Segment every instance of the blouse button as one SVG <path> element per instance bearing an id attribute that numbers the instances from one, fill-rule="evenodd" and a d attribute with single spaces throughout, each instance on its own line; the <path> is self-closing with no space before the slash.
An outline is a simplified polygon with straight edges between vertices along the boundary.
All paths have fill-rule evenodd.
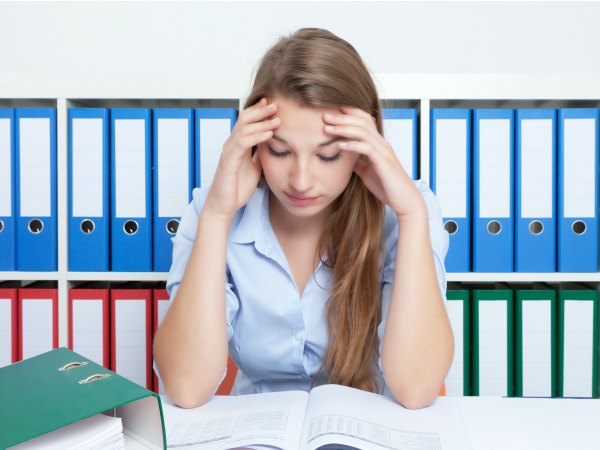
<path id="1" fill-rule="evenodd" d="M 295 338 L 297 342 L 298 340 L 298 342 L 302 340 L 302 335 L 299 331 L 297 334 L 296 332 Z"/>

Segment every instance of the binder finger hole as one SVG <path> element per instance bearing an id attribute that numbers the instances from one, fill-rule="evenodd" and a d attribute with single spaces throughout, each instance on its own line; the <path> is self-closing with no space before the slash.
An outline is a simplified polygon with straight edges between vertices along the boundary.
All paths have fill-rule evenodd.
<path id="1" fill-rule="evenodd" d="M 4 229 L 4 223 L 1 219 L 0 222 L 0 234 Z"/>
<path id="2" fill-rule="evenodd" d="M 124 223 L 123 228 L 126 234 L 129 235 L 134 235 L 138 232 L 139 227 L 137 222 L 133 220 L 129 220 Z"/>
<path id="3" fill-rule="evenodd" d="M 179 225 L 179 221 L 174 219 L 173 220 L 169 220 L 166 225 L 167 232 L 173 235 L 175 235 L 177 232 Z"/>
<path id="4" fill-rule="evenodd" d="M 537 235 L 541 234 L 543 232 L 544 228 L 543 224 L 541 222 L 536 220 L 529 223 L 529 230 L 532 234 Z"/>
<path id="5" fill-rule="evenodd" d="M 584 234 L 585 233 L 587 228 L 585 222 L 581 221 L 574 221 L 572 225 L 572 230 L 575 234 L 580 235 Z"/>
<path id="6" fill-rule="evenodd" d="M 491 221 L 487 224 L 487 229 L 490 234 L 495 235 L 499 234 L 501 232 L 502 228 L 502 227 L 501 223 L 495 220 Z"/>
<path id="7" fill-rule="evenodd" d="M 94 231 L 95 227 L 95 225 L 93 221 L 88 219 L 86 219 L 81 222 L 80 226 L 81 230 L 84 234 L 90 234 Z"/>
<path id="8" fill-rule="evenodd" d="M 450 220 L 444 223 L 444 227 L 449 234 L 451 235 L 455 234 L 458 230 L 458 226 L 457 222 L 453 221 L 454 220 Z"/>
<path id="9" fill-rule="evenodd" d="M 33 219 L 29 221 L 28 225 L 28 229 L 31 233 L 35 234 L 39 234 L 43 229 L 43 223 L 41 220 L 37 219 Z"/>

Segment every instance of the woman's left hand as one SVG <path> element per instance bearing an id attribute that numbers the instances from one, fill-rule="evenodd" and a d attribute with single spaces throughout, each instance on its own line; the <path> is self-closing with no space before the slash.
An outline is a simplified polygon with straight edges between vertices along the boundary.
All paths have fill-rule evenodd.
<path id="1" fill-rule="evenodd" d="M 407 215 L 427 213 L 426 205 L 415 184 L 402 166 L 389 142 L 378 132 L 374 118 L 366 112 L 356 107 L 344 106 L 339 108 L 341 114 L 326 113 L 323 117 L 325 124 L 325 133 L 347 138 L 347 140 L 338 142 L 338 147 L 343 150 L 349 150 L 365 156 L 358 158 L 354 170 L 361 178 L 368 189 L 381 201 L 391 207 L 399 218 Z"/>

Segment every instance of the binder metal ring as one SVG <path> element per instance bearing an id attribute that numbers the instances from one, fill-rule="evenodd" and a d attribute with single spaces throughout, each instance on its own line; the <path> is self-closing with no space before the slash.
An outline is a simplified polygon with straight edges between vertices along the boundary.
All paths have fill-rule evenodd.
<path id="1" fill-rule="evenodd" d="M 103 373 L 105 374 L 95 374 L 88 377 L 84 379 L 79 381 L 79 384 L 87 384 L 110 377 L 110 374 L 109 374 Z"/>
<path id="2" fill-rule="evenodd" d="M 532 234 L 537 235 L 541 234 L 544 230 L 544 228 L 543 223 L 537 220 L 535 220 L 529 223 L 529 230 Z"/>
<path id="3" fill-rule="evenodd" d="M 4 223 L 1 219 L 0 222 L 0 234 L 4 229 Z"/>
<path id="4" fill-rule="evenodd" d="M 444 223 L 444 227 L 449 234 L 451 235 L 455 234 L 458 230 L 458 224 L 457 222 L 453 220 L 450 220 Z"/>
<path id="5" fill-rule="evenodd" d="M 502 230 L 502 226 L 500 222 L 496 220 L 493 220 L 487 223 L 487 230 L 490 234 L 495 235 L 499 234 Z"/>
<path id="6" fill-rule="evenodd" d="M 85 234 L 89 234 L 93 233 L 95 229 L 95 225 L 93 221 L 89 219 L 86 219 L 81 222 L 80 227 L 81 231 Z"/>
<path id="7" fill-rule="evenodd" d="M 174 235 L 176 234 L 179 226 L 179 221 L 175 219 L 171 219 L 173 220 L 169 220 L 166 225 L 166 229 L 169 234 Z"/>
<path id="8" fill-rule="evenodd" d="M 36 219 L 31 219 L 28 223 L 28 231 L 34 234 L 38 234 L 41 233 L 44 227 L 44 223 L 40 219 L 34 218 Z"/>
<path id="9" fill-rule="evenodd" d="M 127 235 L 135 235 L 138 231 L 139 227 L 138 223 L 134 220 L 127 220 L 123 225 L 123 229 Z"/>
<path id="10" fill-rule="evenodd" d="M 579 220 L 574 222 L 573 221 L 571 228 L 573 232 L 577 235 L 581 235 L 585 233 L 587 229 L 587 227 L 584 221 Z"/>
<path id="11" fill-rule="evenodd" d="M 88 364 L 88 362 L 84 361 L 80 362 L 74 361 L 76 362 L 73 362 L 66 364 L 58 369 L 58 371 L 66 371 L 75 368 L 84 366 Z"/>

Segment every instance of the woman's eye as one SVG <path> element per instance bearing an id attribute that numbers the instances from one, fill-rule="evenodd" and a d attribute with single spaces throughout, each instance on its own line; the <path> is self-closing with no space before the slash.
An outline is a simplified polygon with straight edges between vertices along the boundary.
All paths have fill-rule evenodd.
<path id="1" fill-rule="evenodd" d="M 284 157 L 286 156 L 288 152 L 286 151 L 282 152 L 278 152 L 274 150 L 270 147 L 268 147 L 269 152 L 272 156 L 277 157 Z"/>
<path id="2" fill-rule="evenodd" d="M 320 154 L 319 158 L 324 162 L 331 162 L 335 161 L 339 159 L 341 155 L 341 152 L 333 156 L 321 156 Z"/>

